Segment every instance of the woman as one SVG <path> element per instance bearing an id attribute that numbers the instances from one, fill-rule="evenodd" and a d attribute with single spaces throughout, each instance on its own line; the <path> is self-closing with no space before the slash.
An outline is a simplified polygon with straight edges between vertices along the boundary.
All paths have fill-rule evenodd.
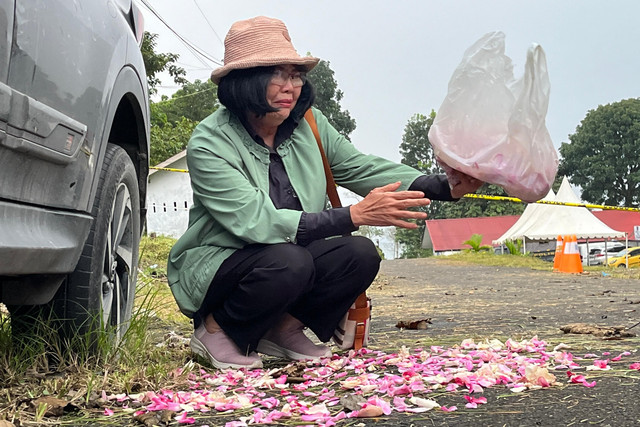
<path id="1" fill-rule="evenodd" d="M 328 346 L 314 344 L 302 331 L 308 326 L 323 343 L 329 340 L 336 326 L 358 295 L 368 288 L 377 274 L 380 260 L 375 246 L 367 238 L 347 235 L 362 225 L 416 227 L 405 219 L 425 219 L 426 213 L 410 211 L 406 208 L 429 205 L 429 199 L 452 200 L 478 188 L 481 183 L 462 174 L 451 189 L 445 175 L 425 176 L 410 167 L 361 153 L 332 127 L 319 110 L 313 109 L 323 144 L 337 184 L 366 197 L 352 206 L 326 210 L 325 177 L 320 153 L 312 132 L 302 115 L 313 105 L 314 91 L 305 74 L 318 63 L 319 58 L 299 56 L 292 45 L 286 26 L 277 19 L 257 17 L 233 24 L 225 39 L 225 65 L 213 71 L 212 79 L 218 86 L 218 97 L 223 106 L 197 126 L 188 145 L 187 154 L 194 199 L 187 230 L 171 250 L 168 268 L 169 283 L 181 311 L 194 319 L 195 331 L 190 343 L 192 350 L 218 368 L 255 368 L 263 366 L 258 352 L 292 360 L 317 359 L 332 355 Z"/>

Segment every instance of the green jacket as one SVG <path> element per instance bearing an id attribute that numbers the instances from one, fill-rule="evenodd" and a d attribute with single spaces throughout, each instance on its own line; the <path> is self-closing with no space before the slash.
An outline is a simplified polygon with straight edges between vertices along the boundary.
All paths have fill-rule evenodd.
<path id="1" fill-rule="evenodd" d="M 253 243 L 273 244 L 287 242 L 294 243 L 301 215 L 300 211 L 275 208 L 269 196 L 269 151 L 254 141 L 238 119 L 225 108 L 221 107 L 197 126 L 188 144 L 187 159 L 193 192 L 193 205 L 190 210 L 188 228 L 171 249 L 167 268 L 170 287 L 181 311 L 191 318 L 200 307 L 209 287 L 221 263 L 236 250 Z M 406 190 L 421 173 L 413 168 L 360 152 L 331 126 L 319 110 L 313 109 L 321 140 L 337 184 L 363 196 L 375 188 L 397 181 L 403 182 L 400 190 Z M 286 171 L 305 212 L 318 212 L 326 208 L 326 182 L 321 156 L 311 128 L 303 118 L 290 138 L 279 144 L 276 150 L 281 157 Z"/>

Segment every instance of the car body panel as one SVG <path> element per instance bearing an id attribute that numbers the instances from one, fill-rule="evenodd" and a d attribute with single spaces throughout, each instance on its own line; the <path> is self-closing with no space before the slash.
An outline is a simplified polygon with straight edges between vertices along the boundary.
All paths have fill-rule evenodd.
<path id="1" fill-rule="evenodd" d="M 113 143 L 124 148 L 131 158 L 138 174 L 143 216 L 148 170 L 149 128 L 149 112 L 146 76 L 136 34 L 141 35 L 135 8 L 131 0 L 88 0 L 0 0 L 0 302 L 7 293 L 6 286 L 18 286 L 20 275 L 32 282 L 33 275 L 57 275 L 72 272 L 77 264 L 93 220 L 91 213 L 107 143 Z"/>
<path id="2" fill-rule="evenodd" d="M 6 84 L 11 88 L 9 117 L 0 119 L 7 123 L 7 136 L 2 143 L 5 147 L 0 166 L 0 180 L 3 184 L 0 194 L 2 198 L 51 207 L 89 212 L 96 165 L 101 161 L 92 157 L 101 155 L 105 119 L 103 115 L 110 101 L 111 89 L 119 73 L 127 62 L 127 40 L 135 40 L 128 33 L 127 24 L 111 2 L 85 2 L 61 0 L 23 0 L 17 4 L 11 53 L 11 62 Z M 33 174 L 20 173 L 27 159 L 32 163 Z M 38 186 L 44 180 L 48 181 L 46 186 Z M 47 190 L 37 191 L 37 186 Z M 84 56 L 77 52 L 88 52 Z"/>
<path id="3" fill-rule="evenodd" d="M 8 71 L 10 54 L 10 50 L 12 37 L 13 19 L 14 0 L 0 0 L 0 82 L 6 82 Z"/>
<path id="4" fill-rule="evenodd" d="M 624 249 L 624 246 L 616 245 L 605 248 L 601 248 L 591 249 L 589 255 L 589 264 L 587 265 L 593 266 L 605 264 L 606 265 L 610 259 L 616 255 L 619 252 Z"/>
<path id="5" fill-rule="evenodd" d="M 628 262 L 628 268 L 640 267 L 640 247 L 632 247 L 621 251 L 609 260 L 608 267 L 626 267 Z"/>

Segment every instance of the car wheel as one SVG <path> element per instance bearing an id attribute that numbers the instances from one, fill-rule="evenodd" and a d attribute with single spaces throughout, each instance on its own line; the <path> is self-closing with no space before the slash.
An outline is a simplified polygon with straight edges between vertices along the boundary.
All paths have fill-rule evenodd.
<path id="1" fill-rule="evenodd" d="M 94 222 L 84 247 L 82 255 L 75 270 L 64 283 L 56 301 L 64 304 L 64 315 L 79 332 L 95 332 L 107 329 L 114 332 L 117 342 L 121 339 L 128 328 L 134 302 L 140 234 L 140 206 L 137 174 L 132 162 L 127 153 L 119 146 L 108 144 L 92 211 Z"/>
<path id="2" fill-rule="evenodd" d="M 625 263 L 621 263 L 623 264 L 619 264 L 618 267 L 619 268 L 626 268 L 626 267 Z"/>

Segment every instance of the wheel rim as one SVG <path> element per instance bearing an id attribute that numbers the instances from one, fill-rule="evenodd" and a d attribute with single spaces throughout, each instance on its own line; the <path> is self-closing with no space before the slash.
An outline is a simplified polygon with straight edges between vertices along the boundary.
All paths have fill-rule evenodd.
<path id="1" fill-rule="evenodd" d="M 117 326 L 116 333 L 121 338 L 121 331 L 124 331 L 123 319 L 130 302 L 130 287 L 133 282 L 132 278 L 134 261 L 133 256 L 133 222 L 131 195 L 127 186 L 121 182 L 116 188 L 111 216 L 109 221 L 102 280 L 102 327 Z"/>

